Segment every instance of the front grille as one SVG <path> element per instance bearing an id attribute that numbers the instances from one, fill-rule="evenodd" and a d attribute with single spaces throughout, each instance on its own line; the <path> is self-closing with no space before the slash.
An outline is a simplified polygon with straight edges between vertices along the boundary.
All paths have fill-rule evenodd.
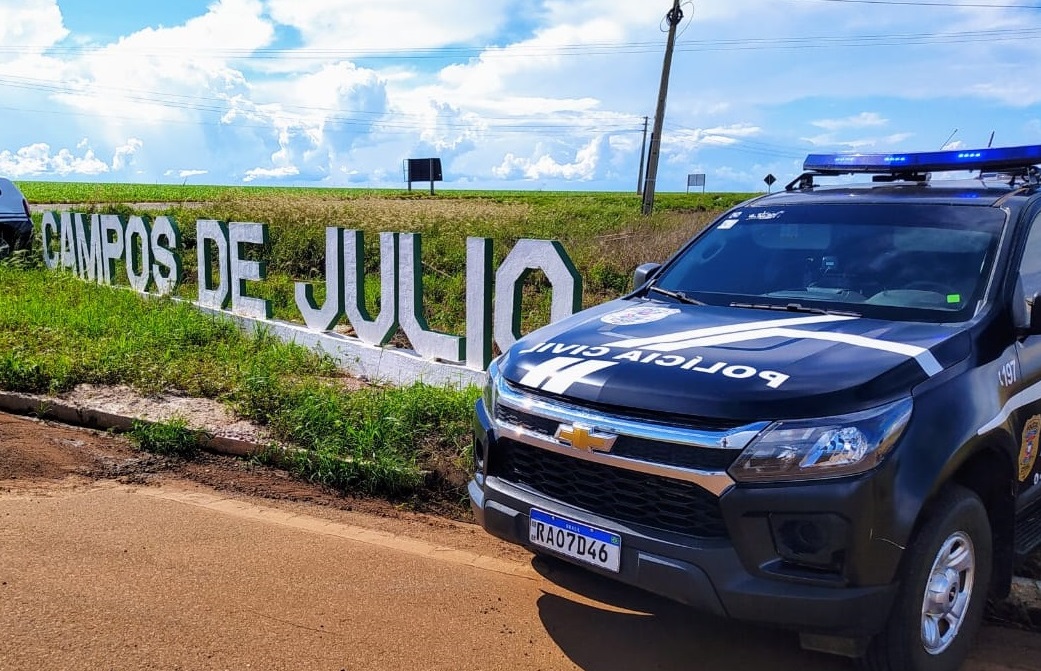
<path id="1" fill-rule="evenodd" d="M 607 517 L 664 531 L 702 538 L 726 538 L 727 532 L 717 498 L 705 489 L 691 483 L 586 461 L 562 455 L 501 437 L 489 459 L 489 474 L 510 482 L 526 486 L 552 499 Z"/>
<path id="2" fill-rule="evenodd" d="M 738 428 L 748 422 L 744 421 L 667 413 L 657 410 L 650 410 L 627 406 L 616 406 L 584 400 L 580 404 L 585 409 L 610 415 L 622 416 L 654 423 L 660 423 L 706 431 L 723 432 Z M 575 399 L 563 395 L 551 393 L 538 389 L 523 387 L 506 382 L 511 388 L 522 394 L 547 401 L 554 404 L 575 404 Z"/>
<path id="3" fill-rule="evenodd" d="M 727 470 L 740 454 L 740 450 L 702 447 L 665 442 L 623 435 L 619 435 L 611 450 L 612 455 L 661 465 L 698 470 L 717 471 Z M 500 404 L 496 406 L 495 415 L 497 421 L 517 427 L 552 438 L 560 424 L 558 421 L 509 408 Z"/>

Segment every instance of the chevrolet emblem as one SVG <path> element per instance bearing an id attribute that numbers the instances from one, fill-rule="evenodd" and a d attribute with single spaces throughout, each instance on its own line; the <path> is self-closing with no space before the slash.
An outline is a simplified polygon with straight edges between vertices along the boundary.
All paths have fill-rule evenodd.
<path id="1" fill-rule="evenodd" d="M 585 451 L 610 452 L 617 437 L 615 435 L 596 431 L 594 427 L 575 423 L 571 425 L 561 424 L 554 435 L 557 440 L 574 448 Z"/>

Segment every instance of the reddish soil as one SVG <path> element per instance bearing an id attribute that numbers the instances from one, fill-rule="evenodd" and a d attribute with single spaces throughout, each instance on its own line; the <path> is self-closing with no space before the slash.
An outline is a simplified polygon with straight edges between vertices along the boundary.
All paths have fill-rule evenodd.
<path id="1" fill-rule="evenodd" d="M 0 413 L 0 493 L 17 488 L 41 489 L 51 485 L 87 484 L 99 480 L 128 485 L 160 485 L 188 482 L 230 495 L 266 499 L 271 501 L 300 504 L 315 512 L 323 510 L 351 512 L 431 526 L 472 521 L 464 502 L 412 501 L 394 503 L 381 499 L 349 496 L 330 488 L 301 480 L 285 471 L 234 457 L 201 452 L 193 461 L 150 454 L 136 449 L 124 438 L 102 432 Z M 464 528 L 476 534 L 480 529 L 465 523 Z"/>
<path id="2" fill-rule="evenodd" d="M 793 634 L 700 616 L 680 606 L 606 581 L 557 562 L 534 559 L 524 550 L 498 542 L 473 525 L 413 512 L 383 501 L 347 497 L 292 478 L 286 473 L 233 458 L 205 455 L 193 463 L 141 453 L 118 437 L 0 413 L 0 632 L 0 669 L 76 668 L 465 669 L 581 669 L 603 671 L 624 668 L 688 669 L 693 658 L 704 671 L 767 668 L 836 671 L 853 668 L 847 660 L 801 651 Z M 965 668 L 969 671 L 1027 671 L 1041 659 L 1041 635 L 986 626 Z"/>

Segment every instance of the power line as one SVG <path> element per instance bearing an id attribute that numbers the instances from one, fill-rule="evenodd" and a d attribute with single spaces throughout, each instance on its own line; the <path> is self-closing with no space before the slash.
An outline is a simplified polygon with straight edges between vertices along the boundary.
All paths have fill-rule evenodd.
<path id="1" fill-rule="evenodd" d="M 926 2 L 906 0 L 801 0 L 816 2 L 828 2 L 844 4 L 863 4 L 923 7 L 972 8 L 1001 9 L 1041 9 L 1041 5 L 998 4 L 980 3 L 936 2 Z"/>
<path id="2" fill-rule="evenodd" d="M 577 133 L 585 133 L 589 135 L 606 134 L 614 136 L 635 135 L 641 132 L 639 128 L 626 126 L 602 127 L 591 124 L 558 124 L 526 125 L 518 123 L 510 126 L 474 126 L 434 124 L 433 130 L 452 131 L 472 131 L 484 139 L 523 134 L 537 134 L 539 138 L 548 137 L 574 138 Z M 0 110 L 33 114 L 54 115 L 66 117 L 145 122 L 150 120 L 137 116 L 112 114 L 106 111 L 97 112 L 31 108 L 11 106 L 0 106 Z M 387 124 L 376 121 L 371 122 L 346 120 L 338 120 L 339 125 L 364 129 L 388 135 L 410 135 L 431 130 L 430 126 L 402 124 Z M 160 119 L 163 125 L 174 124 L 192 126 L 226 127 L 230 130 L 253 129 L 271 131 L 274 123 L 265 124 L 244 122 L 225 123 L 217 119 L 208 121 L 204 119 Z M 194 111 L 217 114 L 223 110 L 202 110 L 195 107 Z M 172 109 L 193 109 L 180 107 Z M 325 122 L 326 126 L 335 124 Z"/>
<path id="3" fill-rule="evenodd" d="M 661 52 L 660 44 L 649 42 L 592 42 L 580 44 L 545 46 L 514 45 L 510 46 L 452 47 L 405 50 L 313 49 L 239 49 L 192 47 L 190 55 L 182 47 L 110 50 L 109 46 L 73 45 L 64 46 L 24 45 L 0 45 L 0 54 L 23 54 L 28 51 L 51 55 L 85 55 L 124 58 L 130 53 L 143 57 L 176 58 L 187 61 L 221 57 L 236 60 L 259 60 L 272 59 L 295 60 L 380 59 L 406 60 L 485 56 L 496 58 L 538 57 L 551 55 L 562 56 L 618 55 Z M 918 44 L 1011 41 L 1034 39 L 1041 36 L 1041 28 L 1002 29 L 934 33 L 900 33 L 841 36 L 829 35 L 765 38 L 747 37 L 724 39 L 699 39 L 695 42 L 677 45 L 676 51 L 723 51 L 739 49 L 757 50 L 780 48 L 889 46 L 897 44 Z M 1041 6 L 977 5 L 950 3 L 919 3 L 896 0 L 802 0 L 816 2 L 836 2 L 870 4 L 892 4 L 913 6 L 1013 8 L 1041 9 Z"/>
<path id="4" fill-rule="evenodd" d="M 103 93 L 118 96 L 127 101 L 168 108 L 218 113 L 238 112 L 244 115 L 265 115 L 264 104 L 253 103 L 257 109 L 251 108 L 240 109 L 233 106 L 231 98 L 185 95 L 131 88 L 92 85 L 87 89 L 35 79 L 10 76 L 0 78 L 0 84 L 16 88 L 79 97 L 86 97 Z M 560 120 L 548 119 L 544 116 L 534 117 L 505 117 L 481 116 L 478 121 L 500 132 L 560 131 L 570 132 L 576 129 L 600 130 L 604 132 L 632 132 L 641 117 L 607 113 L 585 112 L 561 113 Z M 307 114 L 320 114 L 324 123 L 345 123 L 349 125 L 379 125 L 384 128 L 405 128 L 411 130 L 422 122 L 433 122 L 434 127 L 452 129 L 475 129 L 479 124 L 462 120 L 448 120 L 390 110 L 377 111 L 359 110 L 346 110 L 328 107 L 293 105 L 280 105 L 281 120 L 286 121 L 291 116 L 303 117 Z M 265 114 L 278 119 L 280 114 Z"/>

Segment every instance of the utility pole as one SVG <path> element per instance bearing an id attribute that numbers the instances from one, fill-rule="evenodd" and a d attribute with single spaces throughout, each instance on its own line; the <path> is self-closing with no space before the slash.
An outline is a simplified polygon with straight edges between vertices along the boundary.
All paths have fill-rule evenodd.
<path id="1" fill-rule="evenodd" d="M 637 192 L 638 196 L 643 194 L 643 182 L 644 170 L 647 147 L 647 137 L 649 121 L 649 117 L 645 116 L 644 120 L 643 139 L 641 147 L 641 152 L 640 163 L 638 173 Z"/>
<path id="2" fill-rule="evenodd" d="M 644 185 L 642 208 L 643 215 L 649 215 L 653 212 L 657 170 L 659 161 L 661 138 L 663 127 L 668 87 L 677 29 L 683 18 L 683 14 L 680 4 L 680 0 L 674 0 L 673 6 L 666 16 L 669 26 L 668 39 L 665 54 L 654 126 L 651 137 L 646 179 Z"/>

